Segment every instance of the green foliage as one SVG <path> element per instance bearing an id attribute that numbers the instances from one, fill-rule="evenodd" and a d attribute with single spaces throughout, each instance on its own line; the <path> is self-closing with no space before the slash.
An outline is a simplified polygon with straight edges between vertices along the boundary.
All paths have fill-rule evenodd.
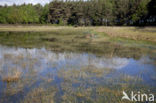
<path id="1" fill-rule="evenodd" d="M 39 20 L 40 20 L 40 23 L 45 24 L 43 23 L 48 23 L 48 17 L 49 9 L 49 5 L 47 3 L 42 9 Z"/>
<path id="2" fill-rule="evenodd" d="M 144 24 L 146 19 L 145 19 L 148 13 L 147 5 L 149 2 L 149 0 L 141 0 L 140 4 L 137 9 L 136 9 L 134 14 L 132 14 L 132 21 L 138 24 L 135 25 L 140 24 Z"/>
<path id="3" fill-rule="evenodd" d="M 7 10 L 4 8 L 0 8 L 0 23 L 7 23 L 6 16 L 7 18 L 6 12 L 7 14 Z"/>
<path id="4" fill-rule="evenodd" d="M 0 18 L 3 18 L 1 19 L 0 19 L 0 23 L 7 23 L 12 24 L 21 23 L 25 24 L 30 23 L 39 23 L 39 17 L 38 13 L 33 5 L 29 4 L 27 5 L 16 6 L 12 6 L 1 8 L 0 9 L 1 9 L 0 12 Z"/>
<path id="5" fill-rule="evenodd" d="M 67 1 L 61 0 L 54 0 L 49 4 L 45 4 L 47 5 L 43 6 L 39 4 L 35 5 L 29 4 L 25 4 L 18 6 L 14 5 L 12 6 L 8 6 L 0 7 L 0 23 L 5 24 L 7 23 L 12 24 L 17 24 L 15 23 L 22 24 L 26 24 L 37 23 L 46 24 L 48 23 L 62 25 L 77 25 L 84 26 L 82 25 L 88 26 L 93 25 L 97 26 L 98 25 L 106 25 L 104 26 L 111 25 L 143 25 L 156 22 L 156 14 L 152 11 L 155 11 L 155 1 L 153 0 L 86 0 L 88 1 L 80 0 L 75 0 L 77 1 L 69 0 L 65 0 Z"/>

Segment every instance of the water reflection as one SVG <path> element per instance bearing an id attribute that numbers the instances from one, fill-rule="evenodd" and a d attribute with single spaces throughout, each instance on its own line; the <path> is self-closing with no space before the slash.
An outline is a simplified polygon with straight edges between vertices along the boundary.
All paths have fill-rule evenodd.
<path id="1" fill-rule="evenodd" d="M 81 103 L 88 102 L 92 103 L 95 102 L 102 103 L 106 101 L 109 102 L 122 102 L 119 97 L 122 96 L 121 91 L 124 89 L 128 91 L 141 89 L 142 91 L 151 89 L 155 94 L 156 78 L 156 65 L 154 64 L 154 60 L 147 56 L 143 56 L 138 60 L 131 58 L 109 57 L 102 56 L 98 57 L 92 54 L 82 53 L 65 52 L 61 53 L 57 53 L 43 49 L 45 48 L 40 49 L 8 48 L 10 47 L 0 46 L 0 103 L 56 103 L 60 102 L 65 103 Z"/>

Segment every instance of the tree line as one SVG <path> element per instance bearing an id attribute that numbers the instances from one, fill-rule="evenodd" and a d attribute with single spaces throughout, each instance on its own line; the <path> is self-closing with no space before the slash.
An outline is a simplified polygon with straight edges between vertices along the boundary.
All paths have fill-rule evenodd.
<path id="1" fill-rule="evenodd" d="M 3 24 L 49 24 L 68 25 L 89 26 L 98 26 L 105 25 L 103 26 L 120 25 L 128 26 L 133 25 L 156 25 L 156 0 L 75 0 L 54 0 L 51 2 L 43 6 L 39 4 L 34 5 L 30 4 L 15 5 L 15 4 L 11 6 L 4 5 L 6 6 L 0 6 L 0 23 Z"/>

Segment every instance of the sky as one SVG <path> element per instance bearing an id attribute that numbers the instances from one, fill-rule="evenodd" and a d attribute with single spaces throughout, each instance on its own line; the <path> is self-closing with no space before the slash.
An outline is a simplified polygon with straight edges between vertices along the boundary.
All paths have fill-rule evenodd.
<path id="1" fill-rule="evenodd" d="M 43 5 L 50 2 L 52 0 L 0 0 L 0 5 L 5 5 L 5 4 L 9 5 L 13 5 L 14 4 L 19 5 L 24 3 L 29 4 L 27 3 L 38 4 L 39 3 Z"/>

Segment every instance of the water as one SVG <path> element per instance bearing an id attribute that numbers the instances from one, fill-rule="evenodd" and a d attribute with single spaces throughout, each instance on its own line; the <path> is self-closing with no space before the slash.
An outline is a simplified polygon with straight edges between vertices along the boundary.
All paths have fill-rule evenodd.
<path id="1" fill-rule="evenodd" d="M 36 44 L 28 48 L 30 45 L 24 42 L 26 45 L 11 45 L 5 44 L 1 37 L 0 54 L 0 103 L 119 103 L 125 102 L 121 100 L 123 90 L 127 92 L 133 91 L 136 92 L 140 91 L 144 93 L 151 93 L 156 94 L 156 64 L 155 49 L 142 47 L 140 48 L 136 47 L 128 53 L 127 50 L 128 47 L 122 47 L 122 44 L 118 49 L 115 45 L 107 43 L 108 49 L 112 46 L 118 50 L 110 49 L 113 51 L 113 55 L 111 51 L 100 53 L 94 51 L 90 52 L 86 51 L 86 48 L 79 51 L 75 51 L 63 48 L 65 50 L 57 51 L 51 50 L 48 46 L 48 49 L 45 44 L 40 47 Z M 147 51 L 145 52 L 138 52 L 140 51 Z M 6 43 L 8 41 L 5 39 Z"/>

